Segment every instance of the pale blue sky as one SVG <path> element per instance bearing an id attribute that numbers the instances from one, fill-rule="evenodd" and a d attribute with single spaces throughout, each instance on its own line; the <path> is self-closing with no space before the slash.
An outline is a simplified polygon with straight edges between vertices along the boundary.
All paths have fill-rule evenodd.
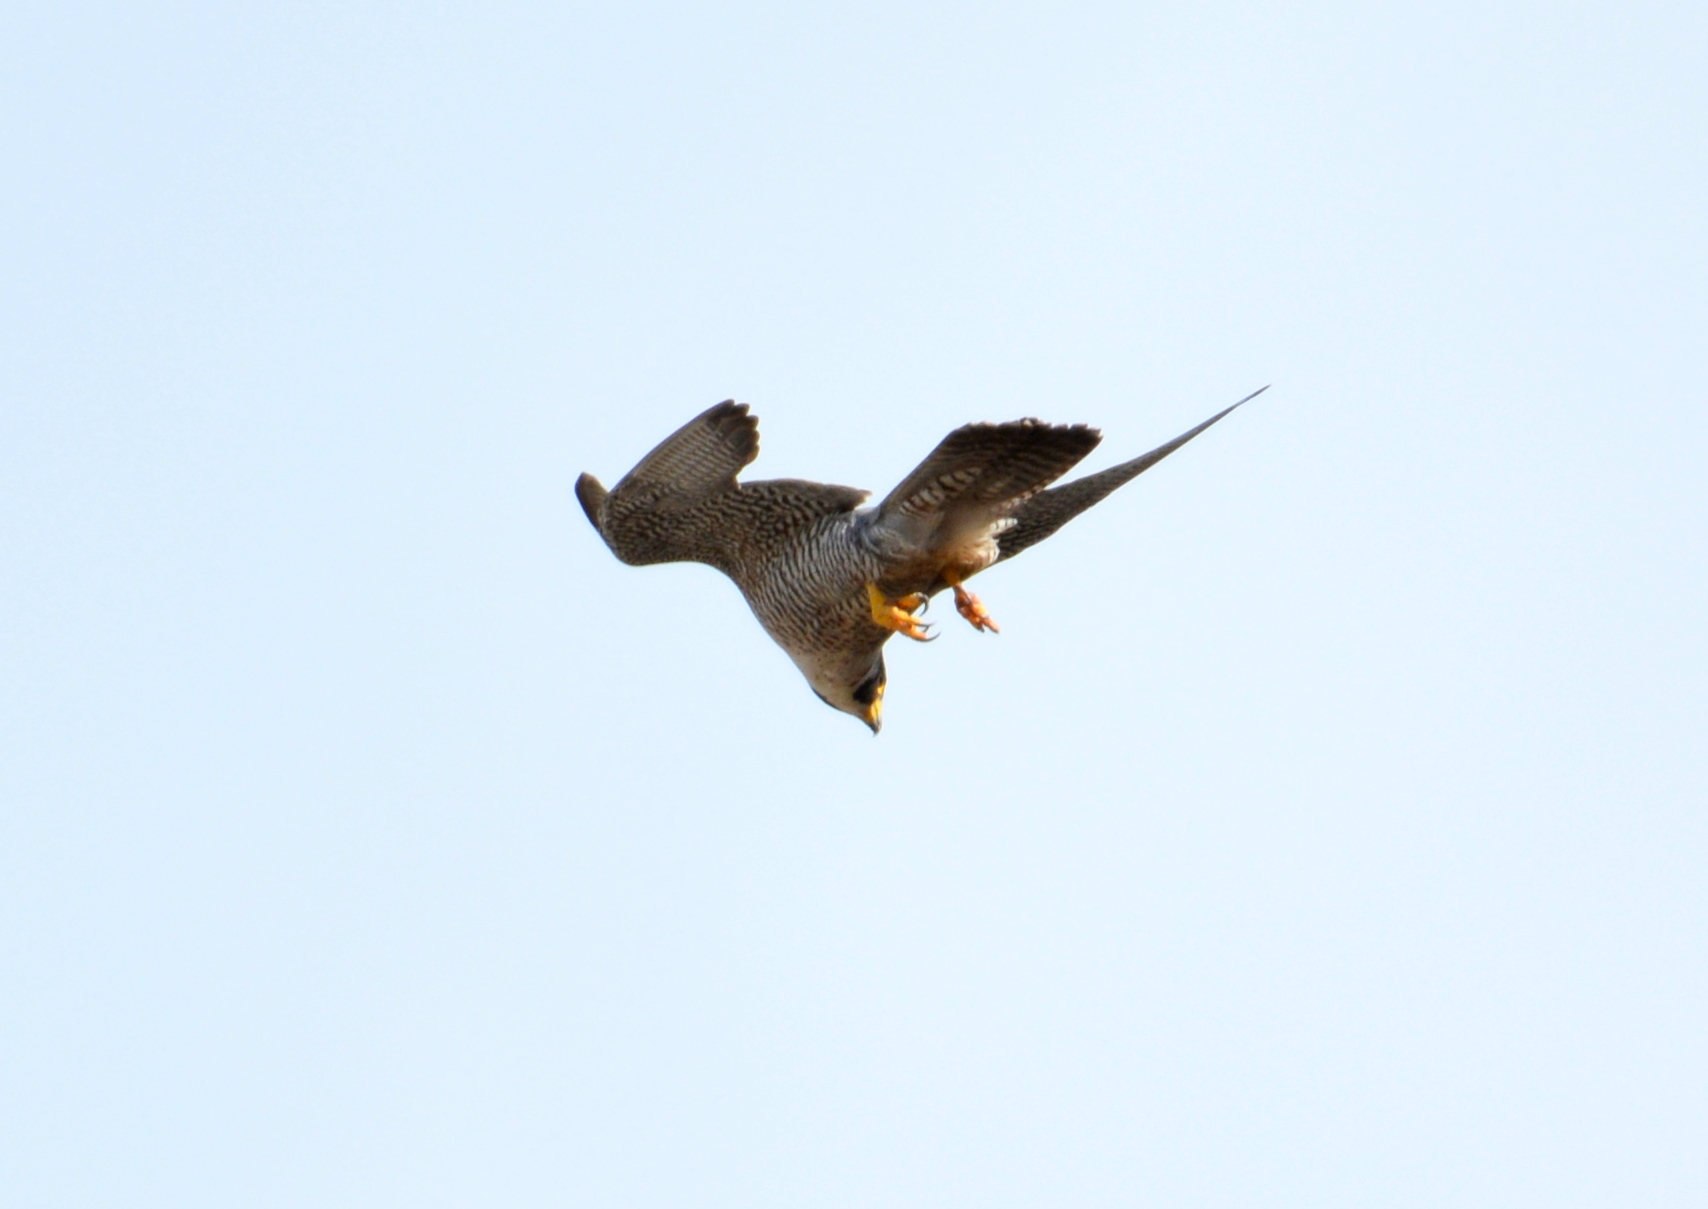
<path id="1" fill-rule="evenodd" d="M 1703 333 L 1708 331 L 1708 11 L 1699 4 L 862 6 L 57 4 L 0 14 L 0 1037 L 0 1203 L 24 1206 L 840 1206 L 1694 1206 L 1708 1203 L 1708 868 Z M 578 471 L 613 479 L 682 420 L 731 395 L 762 417 L 761 477 L 815 477 L 883 491 L 957 424 L 1031 414 L 1104 428 L 1091 470 L 1153 447 L 1266 381 L 1274 389 L 1057 536 L 978 581 L 1003 634 L 894 645 L 883 736 L 823 707 L 714 571 L 618 565 L 573 504 Z"/>

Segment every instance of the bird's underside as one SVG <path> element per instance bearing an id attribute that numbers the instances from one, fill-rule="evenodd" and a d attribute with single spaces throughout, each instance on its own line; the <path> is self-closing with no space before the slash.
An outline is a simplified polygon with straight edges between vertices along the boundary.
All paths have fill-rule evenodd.
<path id="1" fill-rule="evenodd" d="M 666 439 L 609 491 L 589 474 L 580 475 L 575 492 L 590 520 L 619 559 L 634 565 L 693 560 L 714 566 L 734 579 L 768 633 L 790 654 L 821 698 L 878 729 L 885 677 L 881 649 L 893 632 L 923 641 L 933 637 L 920 615 L 931 596 L 951 589 L 959 614 L 980 631 L 999 629 L 982 603 L 963 586 L 967 579 L 1037 543 L 1227 415 L 1259 391 L 1164 445 L 1136 459 L 1061 486 L 1050 486 L 1100 443 L 1100 432 L 1084 425 L 1051 425 L 1034 419 L 967 425 L 953 432 L 874 508 L 860 508 L 867 491 L 800 480 L 738 481 L 737 474 L 758 456 L 757 420 L 745 406 L 729 400 L 710 408 Z"/>

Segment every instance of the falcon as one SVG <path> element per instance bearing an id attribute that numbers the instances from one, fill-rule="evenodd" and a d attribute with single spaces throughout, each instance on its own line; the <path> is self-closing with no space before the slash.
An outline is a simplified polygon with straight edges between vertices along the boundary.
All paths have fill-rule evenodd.
<path id="1" fill-rule="evenodd" d="M 951 589 L 959 615 L 981 633 L 1000 629 L 965 581 L 1042 540 L 1247 402 L 1267 386 L 1141 457 L 1059 486 L 1050 486 L 1099 445 L 1101 432 L 1084 424 L 1056 425 L 1029 418 L 1003 423 L 973 423 L 957 429 L 875 507 L 862 508 L 869 491 L 791 478 L 740 483 L 737 476 L 758 454 L 758 422 L 746 405 L 727 400 L 703 412 L 657 446 L 610 490 L 584 472 L 574 488 L 586 516 L 619 560 L 632 566 L 681 561 L 705 562 L 735 581 L 764 629 L 790 656 L 821 700 L 879 732 L 886 681 L 883 646 L 896 633 L 921 642 L 935 637 L 921 617 L 931 596 Z"/>

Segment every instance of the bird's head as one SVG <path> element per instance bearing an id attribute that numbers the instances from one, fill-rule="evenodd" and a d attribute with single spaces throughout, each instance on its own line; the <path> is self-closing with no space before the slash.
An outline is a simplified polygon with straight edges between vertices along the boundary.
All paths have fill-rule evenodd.
<path id="1" fill-rule="evenodd" d="M 876 734 L 880 731 L 883 699 L 887 676 L 881 650 L 866 664 L 829 669 L 803 668 L 816 695 L 834 708 L 860 719 Z"/>

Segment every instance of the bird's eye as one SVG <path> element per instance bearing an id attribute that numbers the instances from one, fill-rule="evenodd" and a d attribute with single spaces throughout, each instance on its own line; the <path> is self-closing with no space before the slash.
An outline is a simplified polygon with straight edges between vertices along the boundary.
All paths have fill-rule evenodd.
<path id="1" fill-rule="evenodd" d="M 853 692 L 853 699 L 860 705 L 871 705 L 884 681 L 883 673 L 881 669 L 859 684 Z"/>

